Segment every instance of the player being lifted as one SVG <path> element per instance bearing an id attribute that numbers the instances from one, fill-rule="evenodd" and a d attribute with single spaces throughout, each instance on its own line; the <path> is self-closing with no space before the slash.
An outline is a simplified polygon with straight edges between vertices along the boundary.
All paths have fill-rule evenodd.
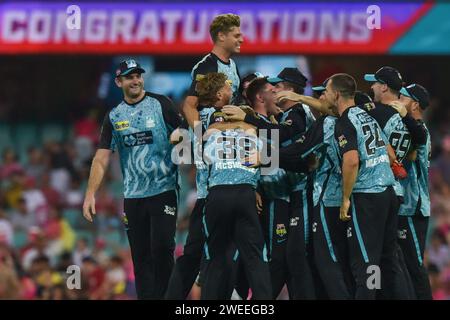
<path id="1" fill-rule="evenodd" d="M 210 53 L 201 59 L 193 68 L 191 73 L 192 83 L 182 106 L 182 110 L 187 121 L 190 127 L 194 127 L 195 121 L 199 121 L 198 107 L 199 105 L 198 96 L 195 89 L 197 80 L 207 73 L 218 72 L 225 74 L 230 81 L 233 94 L 232 99 L 234 103 L 238 96 L 238 90 L 240 86 L 240 78 L 237 66 L 231 58 L 232 55 L 239 53 L 243 42 L 243 36 L 240 30 L 240 17 L 234 14 L 224 14 L 215 17 L 210 26 L 210 34 L 213 41 L 214 45 Z"/>

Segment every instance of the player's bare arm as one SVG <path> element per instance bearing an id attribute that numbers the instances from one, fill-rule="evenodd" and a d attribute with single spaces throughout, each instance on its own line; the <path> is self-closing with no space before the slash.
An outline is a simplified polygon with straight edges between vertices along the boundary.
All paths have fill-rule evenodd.
<path id="1" fill-rule="evenodd" d="M 198 105 L 198 97 L 194 96 L 187 96 L 184 101 L 182 105 L 182 111 L 186 120 L 191 128 L 194 128 L 195 124 L 195 122 L 199 121 L 199 113 L 197 109 Z"/>
<path id="2" fill-rule="evenodd" d="M 93 219 L 92 215 L 96 215 L 95 204 L 95 194 L 99 187 L 102 181 L 109 164 L 110 158 L 112 151 L 107 149 L 98 149 L 93 159 L 89 178 L 87 190 L 85 195 L 85 199 L 83 205 L 83 216 L 92 223 Z"/>
<path id="3" fill-rule="evenodd" d="M 299 94 L 292 91 L 281 91 L 276 94 L 276 98 L 278 102 L 283 102 L 281 101 L 288 100 L 303 103 L 311 107 L 319 112 L 330 115 L 333 115 L 332 109 L 332 105 L 325 100 L 321 100 L 311 97 Z"/>

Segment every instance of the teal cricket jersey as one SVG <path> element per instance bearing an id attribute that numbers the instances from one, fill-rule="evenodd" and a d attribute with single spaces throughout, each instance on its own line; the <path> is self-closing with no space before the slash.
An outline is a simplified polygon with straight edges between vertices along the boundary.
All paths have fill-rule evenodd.
<path id="1" fill-rule="evenodd" d="M 322 201 L 325 207 L 340 207 L 342 199 L 342 174 L 340 166 L 338 145 L 334 137 L 335 125 L 337 121 L 337 118 L 332 116 L 326 116 L 317 120 L 317 121 L 322 123 L 323 137 L 323 142 L 328 144 L 327 151 L 323 165 L 317 169 L 314 178 L 313 200 L 314 206 L 318 205 L 321 194 L 322 196 Z"/>
<path id="2" fill-rule="evenodd" d="M 124 101 L 109 111 L 105 117 L 103 123 L 99 147 L 101 149 L 118 150 L 124 184 L 124 198 L 142 198 L 156 195 L 169 190 L 175 190 L 177 186 L 177 166 L 172 162 L 171 157 L 172 146 L 169 141 L 169 137 L 172 131 L 180 125 L 180 118 L 171 100 L 162 95 L 146 92 L 142 100 L 134 104 L 129 104 Z"/>
<path id="3" fill-rule="evenodd" d="M 353 150 L 357 150 L 360 160 L 358 176 L 353 189 L 353 193 L 376 193 L 383 192 L 388 186 L 392 186 L 395 181 L 392 171 L 390 167 L 389 157 L 386 149 L 387 139 L 383 133 L 380 126 L 377 121 L 364 110 L 358 106 L 354 106 L 347 109 L 336 122 L 335 129 L 335 138 L 339 147 L 341 160 L 344 153 Z"/>
<path id="4" fill-rule="evenodd" d="M 430 199 L 428 173 L 430 164 L 431 148 L 431 138 L 428 130 L 424 123 L 423 125 L 426 131 L 426 143 L 417 147 L 417 159 L 413 162 L 406 160 L 404 162 L 405 169 L 407 170 L 408 176 L 407 178 L 401 181 L 403 187 L 405 191 L 404 202 L 400 207 L 399 215 L 410 216 L 420 214 L 426 217 L 430 216 Z"/>

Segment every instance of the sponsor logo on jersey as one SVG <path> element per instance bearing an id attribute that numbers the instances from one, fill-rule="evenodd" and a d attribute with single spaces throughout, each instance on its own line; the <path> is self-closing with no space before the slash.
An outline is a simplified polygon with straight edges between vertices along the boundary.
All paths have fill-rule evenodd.
<path id="1" fill-rule="evenodd" d="M 149 128 L 155 127 L 155 122 L 152 118 L 148 117 L 147 116 L 146 123 L 146 127 Z"/>
<path id="2" fill-rule="evenodd" d="M 295 218 L 291 218 L 290 221 L 290 226 L 297 226 L 299 221 L 299 217 L 293 217 Z"/>
<path id="3" fill-rule="evenodd" d="M 176 207 L 172 207 L 167 205 L 165 205 L 165 207 L 164 211 L 166 214 L 174 216 L 176 212 Z"/>
<path id="4" fill-rule="evenodd" d="M 306 137 L 307 136 L 303 135 L 299 137 L 295 142 L 299 143 L 303 143 L 305 141 Z"/>
<path id="5" fill-rule="evenodd" d="M 125 229 L 128 230 L 129 228 L 128 224 L 128 220 L 127 216 L 125 212 L 123 212 L 122 215 L 122 221 L 125 226 Z"/>
<path id="6" fill-rule="evenodd" d="M 277 224 L 276 229 L 276 234 L 281 237 L 284 237 L 287 233 L 286 228 L 284 224 Z"/>
<path id="7" fill-rule="evenodd" d="M 403 239 L 403 240 L 407 238 L 407 230 L 405 229 L 401 230 L 398 230 L 398 237 L 399 239 Z"/>
<path id="8" fill-rule="evenodd" d="M 123 136 L 123 142 L 126 147 L 133 147 L 141 145 L 150 144 L 154 143 L 153 142 L 153 136 L 152 131 L 144 131 L 146 132 L 141 132 L 129 134 Z"/>
<path id="9" fill-rule="evenodd" d="M 224 113 L 219 111 L 220 112 L 214 112 L 213 114 L 212 121 L 213 123 L 220 122 L 224 122 L 225 120 L 225 115 Z"/>
<path id="10" fill-rule="evenodd" d="M 370 111 L 376 108 L 375 104 L 373 103 L 365 103 L 364 106 L 368 112 L 369 111 Z"/>
<path id="11" fill-rule="evenodd" d="M 125 120 L 126 121 L 119 121 L 114 123 L 114 128 L 116 131 L 120 131 L 128 129 L 130 126 L 130 125 L 129 121 Z"/>

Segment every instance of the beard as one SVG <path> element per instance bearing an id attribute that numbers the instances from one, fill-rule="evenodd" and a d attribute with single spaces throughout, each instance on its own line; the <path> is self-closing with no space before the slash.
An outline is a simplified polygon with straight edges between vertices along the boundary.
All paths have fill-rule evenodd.
<path id="1" fill-rule="evenodd" d="M 139 86 L 139 87 L 134 90 L 133 90 L 130 88 L 129 87 L 126 91 L 127 96 L 134 98 L 138 97 L 142 92 L 142 86 Z"/>

